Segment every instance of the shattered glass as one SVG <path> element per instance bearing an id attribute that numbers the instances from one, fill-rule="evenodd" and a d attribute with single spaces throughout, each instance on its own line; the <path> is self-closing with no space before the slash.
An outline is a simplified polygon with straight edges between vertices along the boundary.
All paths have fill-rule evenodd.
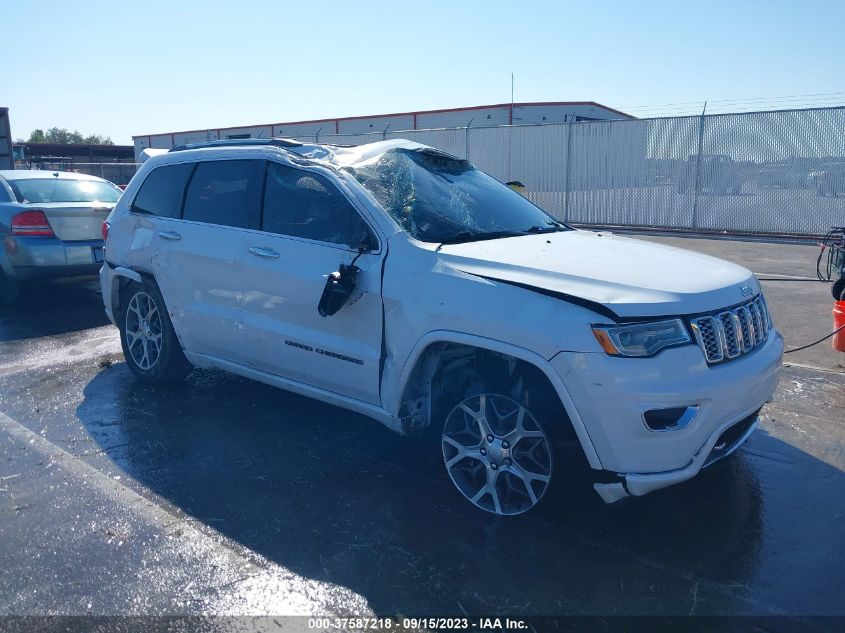
<path id="1" fill-rule="evenodd" d="M 361 183 L 402 228 L 416 239 L 428 242 L 463 241 L 568 229 L 525 198 L 483 172 L 476 169 L 468 162 L 429 148 L 392 148 L 373 158 L 343 168 Z"/>

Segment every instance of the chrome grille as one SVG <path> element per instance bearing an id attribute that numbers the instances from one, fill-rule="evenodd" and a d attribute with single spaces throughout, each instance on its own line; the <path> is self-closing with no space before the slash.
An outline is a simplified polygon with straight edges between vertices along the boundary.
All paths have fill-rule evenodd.
<path id="1" fill-rule="evenodd" d="M 693 317 L 690 321 L 697 343 L 704 353 L 708 363 L 712 364 L 736 358 L 751 351 L 766 340 L 770 329 L 770 321 L 766 304 L 761 294 L 746 304 L 716 314 Z"/>

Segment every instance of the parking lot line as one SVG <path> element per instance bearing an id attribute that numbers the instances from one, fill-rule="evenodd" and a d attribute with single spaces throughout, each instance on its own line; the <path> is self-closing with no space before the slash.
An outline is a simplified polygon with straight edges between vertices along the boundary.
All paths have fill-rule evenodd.
<path id="1" fill-rule="evenodd" d="M 792 362 L 787 360 L 788 361 L 784 361 L 784 367 L 793 367 L 820 372 L 833 374 L 838 375 L 842 375 L 843 371 L 834 369 L 824 368 L 806 364 Z"/>
<path id="2" fill-rule="evenodd" d="M 201 566 L 214 561 L 211 566 L 219 572 L 211 576 L 222 576 L 221 560 L 227 560 L 226 567 L 239 569 L 236 580 L 219 586 L 195 587 L 196 592 L 219 592 L 224 595 L 218 596 L 220 615 L 234 608 L 233 614 L 241 613 L 242 603 L 226 604 L 234 598 L 225 594 L 234 583 L 240 584 L 235 594 L 241 603 L 245 595 L 258 594 L 261 602 L 250 605 L 259 613 L 271 612 L 289 615 L 307 615 L 317 613 L 329 615 L 344 615 L 322 600 L 316 600 L 311 596 L 324 596 L 336 590 L 348 595 L 348 589 L 302 577 L 283 567 L 267 560 L 252 550 L 231 541 L 212 528 L 166 506 L 122 483 L 122 475 L 113 475 L 96 468 L 0 411 L 0 432 L 25 445 L 71 476 L 82 480 L 85 486 L 103 495 L 124 510 L 133 513 L 155 530 L 192 544 L 191 551 L 198 558 L 197 563 Z M 362 613 L 366 600 L 354 594 L 348 602 L 357 606 L 356 612 Z M 215 551 L 223 556 L 206 557 L 210 551 Z M 299 592 L 291 588 L 299 586 Z"/>
<path id="3" fill-rule="evenodd" d="M 817 278 L 805 276 L 800 276 L 776 273 L 762 272 L 756 272 L 756 271 L 752 273 L 758 278 L 765 277 L 774 277 L 791 280 L 805 281 L 820 282 Z"/>
<path id="4" fill-rule="evenodd" d="M 143 515 L 145 519 L 160 527 L 166 527 L 170 530 L 190 530 L 206 539 L 210 536 L 202 532 L 185 516 L 169 510 L 162 505 L 156 503 L 120 482 L 120 475 L 111 476 L 72 454 L 0 411 L 0 429 L 11 437 L 24 443 L 52 461 L 58 461 L 64 469 L 81 478 L 114 501 L 123 506 Z M 217 542 L 224 543 L 225 539 L 221 535 L 215 534 Z"/>

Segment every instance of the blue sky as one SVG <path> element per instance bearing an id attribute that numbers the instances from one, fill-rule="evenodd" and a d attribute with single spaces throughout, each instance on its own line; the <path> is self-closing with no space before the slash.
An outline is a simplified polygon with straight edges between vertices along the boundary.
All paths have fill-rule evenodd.
<path id="1" fill-rule="evenodd" d="M 77 0 L 37 2 L 6 0 L 2 12 L 7 27 L 0 44 L 3 66 L 0 106 L 9 106 L 14 137 L 27 137 L 33 128 L 56 126 L 109 135 L 118 143 L 129 143 L 133 134 L 505 102 L 510 101 L 510 72 L 515 73 L 515 101 L 593 100 L 640 115 L 697 111 L 704 98 L 724 110 L 760 105 L 835 105 L 845 103 L 845 1 L 680 1 L 437 2 L 230 1 L 126 0 L 117 1 Z M 767 97 L 764 101 L 729 102 Z"/>

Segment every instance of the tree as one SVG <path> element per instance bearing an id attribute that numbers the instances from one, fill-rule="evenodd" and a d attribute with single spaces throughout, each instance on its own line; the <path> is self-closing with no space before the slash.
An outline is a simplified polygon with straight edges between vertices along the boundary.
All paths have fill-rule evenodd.
<path id="1" fill-rule="evenodd" d="M 52 127 L 45 132 L 40 129 L 33 130 L 28 141 L 30 143 L 78 144 L 94 144 L 113 145 L 114 143 L 110 137 L 94 134 L 84 136 L 76 130 L 72 131 L 62 128 Z"/>
<path id="2" fill-rule="evenodd" d="M 87 144 L 92 144 L 113 145 L 114 143 L 110 137 L 102 136 L 97 134 L 93 134 L 83 138 L 83 142 Z"/>

